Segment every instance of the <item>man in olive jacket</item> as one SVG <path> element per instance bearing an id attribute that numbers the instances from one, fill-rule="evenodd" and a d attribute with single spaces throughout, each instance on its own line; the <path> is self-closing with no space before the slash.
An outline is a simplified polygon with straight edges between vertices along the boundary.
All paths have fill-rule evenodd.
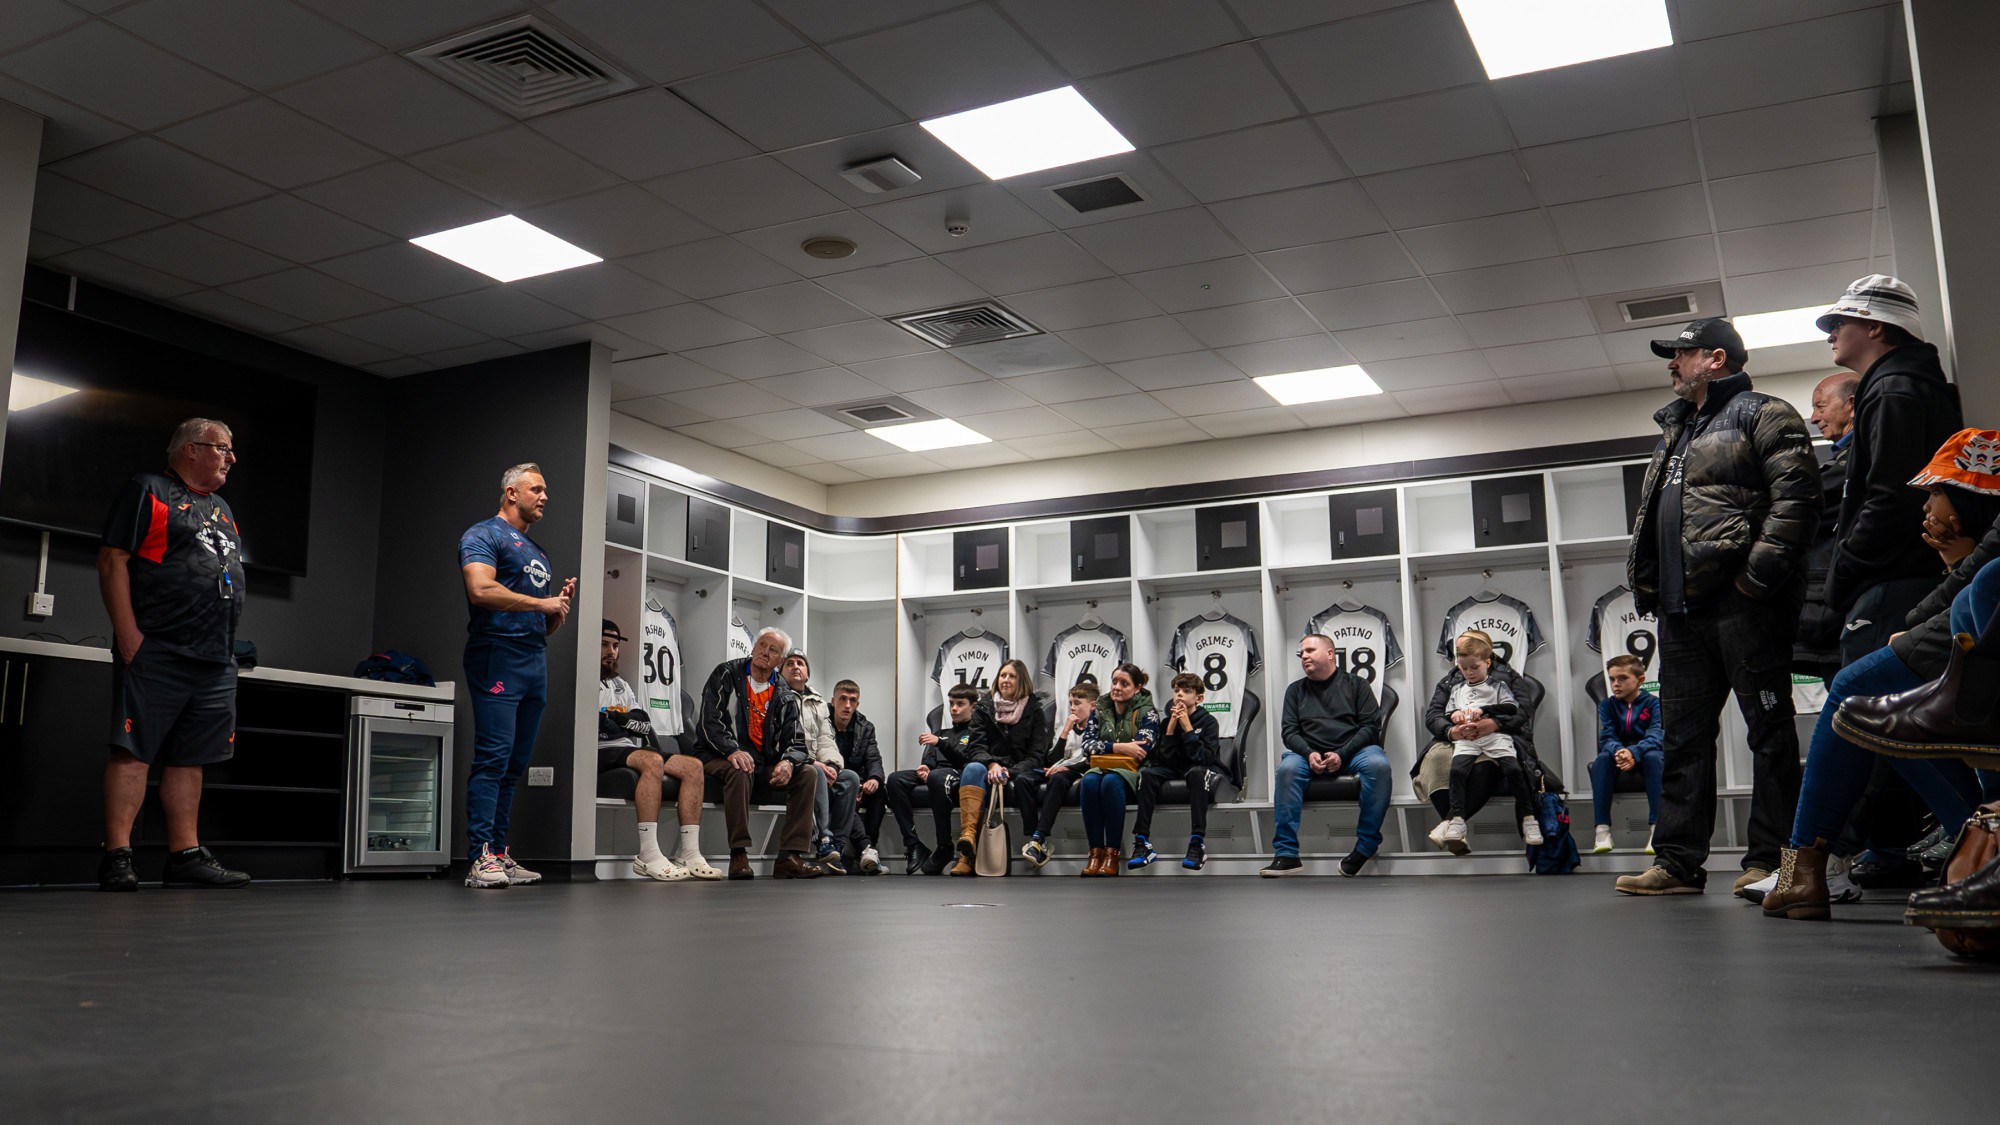
<path id="1" fill-rule="evenodd" d="M 1646 473 L 1628 559 L 1628 579 L 1639 613 L 1659 616 L 1665 767 L 1662 800 L 1654 839 L 1657 861 L 1645 874 L 1619 878 L 1617 890 L 1636 895 L 1701 894 L 1716 808 L 1715 761 L 1721 708 L 1733 692 L 1747 723 L 1753 759 L 1753 789 L 1748 848 L 1736 889 L 1763 878 L 1775 867 L 1794 818 L 1801 773 L 1788 667 L 1806 586 L 1806 556 L 1818 525 L 1821 503 L 1817 464 L 1804 422 L 1787 402 L 1751 389 L 1744 344 L 1728 320 L 1695 320 L 1675 339 L 1652 342 L 1653 351 L 1667 360 L 1676 400 L 1653 415 L 1664 433 Z"/>

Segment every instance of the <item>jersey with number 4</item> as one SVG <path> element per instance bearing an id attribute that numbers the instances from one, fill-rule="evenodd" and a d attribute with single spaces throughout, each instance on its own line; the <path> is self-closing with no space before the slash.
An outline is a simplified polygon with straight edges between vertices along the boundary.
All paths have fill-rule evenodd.
<path id="1" fill-rule="evenodd" d="M 1380 676 L 1403 661 L 1403 654 L 1387 616 L 1383 611 L 1370 606 L 1360 606 L 1350 610 L 1335 604 L 1313 616 L 1305 632 L 1325 635 L 1334 641 L 1339 670 L 1353 674 L 1380 695 Z"/>
<path id="2" fill-rule="evenodd" d="M 1045 657 L 1040 673 L 1050 694 L 1058 700 L 1064 700 L 1069 689 L 1086 679 L 1102 688 L 1108 688 L 1111 670 L 1128 659 L 1126 637 L 1108 623 L 1089 628 L 1074 624 L 1056 636 Z"/>
<path id="3" fill-rule="evenodd" d="M 684 720 L 679 703 L 681 658 L 677 622 L 665 608 L 649 599 L 643 607 L 641 622 L 641 693 L 643 704 L 655 733 L 664 736 L 680 736 L 684 731 Z"/>
<path id="4" fill-rule="evenodd" d="M 1596 600 L 1590 617 L 1586 642 L 1591 651 L 1599 653 L 1608 691 L 1608 662 L 1615 656 L 1628 655 L 1638 658 L 1644 666 L 1641 677 L 1644 690 L 1657 692 L 1659 678 L 1655 664 L 1658 645 L 1658 624 L 1655 616 L 1638 614 L 1633 593 L 1621 584 Z"/>
<path id="5" fill-rule="evenodd" d="M 1237 736 L 1242 699 L 1252 677 L 1262 669 L 1256 636 L 1249 624 L 1226 613 L 1220 618 L 1195 617 L 1178 625 L 1173 636 L 1167 665 L 1176 672 L 1191 672 L 1202 679 L 1204 690 L 1203 707 L 1217 718 L 1219 739 Z M 1170 691 L 1155 696 L 1170 696 Z"/>
<path id="6" fill-rule="evenodd" d="M 1528 657 L 1543 648 L 1545 641 L 1532 610 L 1527 604 L 1506 594 L 1489 593 L 1465 598 L 1446 612 L 1437 652 L 1448 660 L 1454 657 L 1454 643 L 1458 635 L 1469 629 L 1480 629 L 1491 638 L 1498 659 L 1518 671 L 1526 672 Z"/>
<path id="7" fill-rule="evenodd" d="M 951 688 L 961 684 L 972 686 L 983 693 L 991 690 L 991 682 L 1008 656 L 1007 644 L 1004 638 L 987 631 L 975 633 L 962 631 L 949 638 L 938 648 L 931 677 L 938 689 L 942 704 Z"/>

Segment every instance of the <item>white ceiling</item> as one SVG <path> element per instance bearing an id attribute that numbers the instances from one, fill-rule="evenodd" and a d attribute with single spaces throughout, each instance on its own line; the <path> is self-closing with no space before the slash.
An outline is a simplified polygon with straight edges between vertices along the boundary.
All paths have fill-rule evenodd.
<path id="1" fill-rule="evenodd" d="M 1449 0 L 539 0 L 9 0 L 0 33 L 0 96 L 49 118 L 34 216 L 34 260 L 390 377 L 591 338 L 615 349 L 615 410 L 829 484 L 1661 385 L 1644 332 L 1599 333 L 1584 299 L 1719 281 L 1732 315 L 1828 302 L 1856 275 L 1894 268 L 1871 118 L 1912 107 L 1900 5 L 1873 0 L 1670 0 L 1676 47 L 1488 82 Z M 630 72 L 642 89 L 518 123 L 404 60 L 399 53 L 525 11 L 541 16 Z M 991 183 L 913 122 L 1073 82 L 1139 148 L 1132 154 Z M 605 257 L 602 264 L 503 286 L 405 243 L 406 238 L 511 211 Z M 896 393 L 996 438 L 991 445 L 913 455 L 830 421 L 812 406 Z M 1016 345 L 938 351 L 880 320 L 887 315 L 995 296 L 1051 333 Z M 1272 405 L 1250 376 L 1360 361 L 1389 393 L 1383 398 L 1289 409 Z M 1073 214 L 1045 188 L 1116 170 L 1142 187 L 1148 201 L 1095 215 Z M 840 167 L 891 152 L 923 173 L 914 187 L 870 196 L 837 177 Z M 1821 344 L 1753 356 L 1753 373 L 1824 366 Z M 837 262 L 807 257 L 798 244 L 825 234 L 853 239 L 859 253 Z M 946 235 L 946 216 L 969 217 L 969 235 Z"/>

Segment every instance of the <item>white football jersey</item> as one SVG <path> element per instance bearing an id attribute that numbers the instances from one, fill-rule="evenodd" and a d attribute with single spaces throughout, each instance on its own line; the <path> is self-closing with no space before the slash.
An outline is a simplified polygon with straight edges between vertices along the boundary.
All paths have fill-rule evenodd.
<path id="1" fill-rule="evenodd" d="M 1381 686 L 1380 680 L 1387 670 L 1401 663 L 1403 654 L 1387 616 L 1383 611 L 1370 606 L 1361 606 L 1350 610 L 1334 604 L 1310 619 L 1305 632 L 1325 635 L 1335 641 L 1339 670 L 1354 674 L 1379 695 Z"/>
<path id="2" fill-rule="evenodd" d="M 1586 643 L 1590 649 L 1600 655 L 1600 669 L 1606 673 L 1608 690 L 1608 660 L 1624 654 L 1636 657 L 1645 665 L 1641 678 L 1644 690 L 1658 692 L 1658 621 L 1653 615 L 1642 616 L 1637 612 L 1634 596 L 1627 587 L 1620 585 L 1607 592 L 1594 603 L 1589 623 Z"/>
<path id="3" fill-rule="evenodd" d="M 1128 660 L 1127 640 L 1122 633 L 1107 623 L 1090 628 L 1074 624 L 1058 634 L 1049 648 L 1040 671 L 1044 688 L 1056 699 L 1063 700 L 1071 687 L 1087 678 L 1102 689 L 1108 687 L 1112 669 Z"/>
<path id="4" fill-rule="evenodd" d="M 943 703 L 950 688 L 962 684 L 970 685 L 983 693 L 991 690 L 991 681 L 1008 657 L 1007 643 L 1004 638 L 989 631 L 972 632 L 962 631 L 949 638 L 938 648 L 931 677 L 939 692 L 939 702 Z"/>
<path id="5" fill-rule="evenodd" d="M 680 706 L 681 676 L 681 656 L 677 623 L 669 612 L 657 602 L 648 599 L 643 608 L 641 623 L 641 686 L 645 708 L 654 731 L 661 736 L 680 736 L 685 728 Z"/>
<path id="6" fill-rule="evenodd" d="M 726 660 L 746 660 L 751 654 L 753 643 L 753 635 L 750 629 L 738 620 L 732 620 L 726 628 Z"/>
<path id="7" fill-rule="evenodd" d="M 1261 659 L 1255 632 L 1247 623 L 1227 613 L 1215 620 L 1199 615 L 1180 624 L 1173 635 L 1167 666 L 1175 672 L 1188 671 L 1202 678 L 1204 689 L 1203 708 L 1217 717 L 1219 738 L 1231 738 L 1237 735 L 1241 701 L 1253 675 L 1261 671 Z M 1155 693 L 1155 699 L 1172 696 L 1170 691 Z"/>
<path id="8" fill-rule="evenodd" d="M 1447 610 L 1437 649 L 1448 661 L 1453 658 L 1455 637 L 1469 629 L 1479 629 L 1491 637 L 1497 657 L 1517 671 L 1526 673 L 1528 657 L 1545 646 L 1545 641 L 1533 612 L 1527 604 L 1506 594 L 1489 593 L 1482 599 L 1479 594 L 1462 600 Z"/>

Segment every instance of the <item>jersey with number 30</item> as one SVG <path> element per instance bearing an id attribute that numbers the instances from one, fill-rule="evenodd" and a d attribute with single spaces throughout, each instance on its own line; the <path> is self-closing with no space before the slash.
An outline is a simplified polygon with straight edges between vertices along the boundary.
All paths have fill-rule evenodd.
<path id="1" fill-rule="evenodd" d="M 1215 620 L 1201 615 L 1181 623 L 1174 632 L 1167 665 L 1176 672 L 1191 672 L 1202 679 L 1204 690 L 1203 708 L 1217 717 L 1219 739 L 1237 736 L 1242 699 L 1252 677 L 1262 669 L 1256 636 L 1249 624 L 1227 613 Z M 1170 691 L 1154 696 L 1171 695 Z"/>
<path id="2" fill-rule="evenodd" d="M 931 678 L 938 688 L 941 704 L 945 701 L 951 688 L 961 684 L 969 685 L 984 693 L 991 689 L 991 682 L 1009 655 L 1005 638 L 987 631 L 975 633 L 962 631 L 949 638 L 938 648 Z"/>
<path id="3" fill-rule="evenodd" d="M 1586 642 L 1589 648 L 1600 655 L 1608 692 L 1608 660 L 1621 655 L 1637 657 L 1644 666 L 1641 677 L 1645 690 L 1658 692 L 1658 677 L 1656 666 L 1659 627 L 1655 616 L 1638 614 L 1633 593 L 1621 584 L 1596 600 L 1590 617 Z"/>
<path id="4" fill-rule="evenodd" d="M 1350 610 L 1335 604 L 1313 616 L 1305 632 L 1324 635 L 1334 640 L 1339 670 L 1353 674 L 1380 695 L 1380 676 L 1403 661 L 1403 654 L 1387 616 L 1383 611 L 1370 606 L 1359 606 Z"/>
<path id="5" fill-rule="evenodd" d="M 680 736 L 684 730 L 684 721 L 679 704 L 680 647 L 677 622 L 664 607 L 649 599 L 644 605 L 641 622 L 641 692 L 643 704 L 655 733 L 664 736 Z"/>

